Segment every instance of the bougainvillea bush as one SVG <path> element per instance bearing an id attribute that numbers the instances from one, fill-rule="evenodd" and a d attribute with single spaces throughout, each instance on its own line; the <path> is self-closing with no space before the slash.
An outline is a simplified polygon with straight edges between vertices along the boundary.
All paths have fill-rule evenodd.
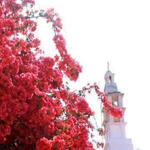
<path id="1" fill-rule="evenodd" d="M 63 81 L 64 78 L 68 78 L 73 81 L 76 81 L 81 71 L 81 66 L 68 54 L 64 37 L 61 33 L 62 25 L 61 20 L 57 14 L 55 13 L 53 9 L 43 10 L 34 10 L 33 8 L 35 4 L 33 0 L 0 0 L 0 150 L 93 150 L 94 148 L 89 139 L 89 130 L 93 127 L 89 121 L 89 119 L 93 114 L 87 102 L 81 93 L 87 90 L 85 87 L 82 92 L 76 93 L 69 90 L 66 87 Z M 54 57 L 46 56 L 43 55 L 43 50 L 40 49 L 40 40 L 34 35 L 37 28 L 38 18 L 43 18 L 47 23 L 51 24 L 54 32 L 54 36 L 53 41 L 59 54 Z M 98 87 L 95 85 L 89 88 L 95 88 L 97 94 L 103 104 L 105 110 L 116 117 L 122 117 L 122 111 L 112 106 L 107 100 L 104 94 L 100 92 Z M 103 147 L 102 143 L 98 144 Z"/>

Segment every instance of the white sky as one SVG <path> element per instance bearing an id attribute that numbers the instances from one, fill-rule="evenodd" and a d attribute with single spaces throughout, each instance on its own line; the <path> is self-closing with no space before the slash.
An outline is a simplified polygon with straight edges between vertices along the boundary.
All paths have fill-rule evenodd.
<path id="1" fill-rule="evenodd" d="M 54 7 L 56 11 L 60 14 L 64 27 L 64 33 L 67 43 L 69 53 L 77 60 L 78 60 L 83 67 L 83 72 L 80 76 L 77 86 L 83 86 L 88 82 L 92 83 L 96 81 L 100 84 L 103 91 L 104 83 L 104 75 L 107 69 L 107 61 L 110 61 L 110 70 L 115 73 L 115 80 L 121 92 L 125 93 L 124 99 L 124 103 L 126 110 L 125 120 L 128 122 L 126 130 L 128 138 L 132 138 L 135 148 L 140 148 L 140 150 L 148 150 L 150 147 L 149 137 L 150 133 L 150 99 L 149 95 L 150 85 L 150 52 L 149 54 L 150 46 L 150 0 L 76 0 L 36 0 L 40 8 L 49 8 Z M 46 48 L 51 46 L 50 41 L 49 34 L 46 27 L 44 25 L 40 28 L 42 31 L 42 38 L 44 38 L 44 44 Z M 92 99 L 92 103 L 96 104 Z"/>

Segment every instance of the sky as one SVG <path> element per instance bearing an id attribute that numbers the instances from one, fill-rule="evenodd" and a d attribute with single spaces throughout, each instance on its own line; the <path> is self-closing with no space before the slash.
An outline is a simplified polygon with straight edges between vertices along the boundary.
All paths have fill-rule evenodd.
<path id="1" fill-rule="evenodd" d="M 110 65 L 110 69 L 115 75 L 115 81 L 117 84 L 119 91 L 125 94 L 123 101 L 126 108 L 125 119 L 127 123 L 126 131 L 127 137 L 132 138 L 133 146 L 142 150 L 148 150 L 150 147 L 149 137 L 150 131 L 150 98 L 149 94 L 150 86 L 150 35 L 150 0 L 77 0 L 37 0 L 37 7 L 44 9 L 53 7 L 59 14 L 62 19 L 63 25 L 63 33 L 66 39 L 68 50 L 72 57 L 79 61 L 83 68 L 83 71 L 76 84 L 72 83 L 74 86 L 79 87 L 83 86 L 89 83 L 97 82 L 103 91 L 104 85 L 104 75 L 107 70 L 107 62 L 109 61 Z M 51 49 L 55 49 L 51 46 L 52 36 L 48 30 L 51 30 L 43 23 L 39 26 L 42 31 L 40 35 L 43 40 L 43 47 L 47 51 L 47 55 L 51 53 Z M 91 100 L 92 106 L 98 112 L 97 104 L 94 96 Z"/>

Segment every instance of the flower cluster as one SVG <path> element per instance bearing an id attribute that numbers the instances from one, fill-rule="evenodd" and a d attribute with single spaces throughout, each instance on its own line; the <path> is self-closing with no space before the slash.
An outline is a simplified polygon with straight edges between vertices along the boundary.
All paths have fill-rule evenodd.
<path id="1" fill-rule="evenodd" d="M 33 7 L 35 3 L 34 0 L 0 0 L 0 150 L 95 150 L 92 144 L 89 140 L 89 128 L 93 128 L 89 121 L 89 117 L 94 115 L 85 99 L 77 94 L 66 89 L 64 85 L 63 79 L 66 75 L 70 80 L 77 81 L 79 74 L 82 70 L 81 67 L 68 53 L 65 40 L 61 33 L 62 25 L 61 20 L 58 15 L 54 11 L 54 9 L 50 9 L 46 11 L 41 10 L 34 13 L 33 10 L 25 12 L 24 13 L 25 7 Z M 51 57 L 45 57 L 40 54 L 44 51 L 40 49 L 40 40 L 34 35 L 37 27 L 37 17 L 41 17 L 47 20 L 47 22 L 52 24 L 54 32 L 54 36 L 53 40 L 59 53 L 59 56 Z M 117 117 L 121 117 L 120 111 L 108 103 L 103 94 L 102 101 L 106 110 Z"/>
<path id="2" fill-rule="evenodd" d="M 89 94 L 93 88 L 94 89 L 98 97 L 101 101 L 103 103 L 103 107 L 106 112 L 114 117 L 119 119 L 123 117 L 124 111 L 124 110 L 118 107 L 113 106 L 112 102 L 107 100 L 107 98 L 105 94 L 106 93 L 101 92 L 99 87 L 95 82 L 94 85 L 92 85 L 88 84 L 85 88 L 84 86 L 81 93 L 80 91 L 80 95 L 83 95 L 87 90 Z"/>

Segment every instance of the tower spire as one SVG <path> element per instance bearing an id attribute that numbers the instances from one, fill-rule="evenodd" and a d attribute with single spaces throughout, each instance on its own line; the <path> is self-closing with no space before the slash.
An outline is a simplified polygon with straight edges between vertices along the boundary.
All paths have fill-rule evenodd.
<path id="1" fill-rule="evenodd" d="M 107 62 L 107 72 L 106 72 L 104 77 L 105 79 L 105 89 L 104 90 L 106 94 L 111 93 L 118 93 L 119 92 L 117 88 L 117 86 L 114 80 L 114 73 L 112 73 L 109 69 L 109 62 Z"/>
<path id="2" fill-rule="evenodd" d="M 108 61 L 107 63 L 107 71 L 109 71 L 109 65 L 110 65 Z"/>

